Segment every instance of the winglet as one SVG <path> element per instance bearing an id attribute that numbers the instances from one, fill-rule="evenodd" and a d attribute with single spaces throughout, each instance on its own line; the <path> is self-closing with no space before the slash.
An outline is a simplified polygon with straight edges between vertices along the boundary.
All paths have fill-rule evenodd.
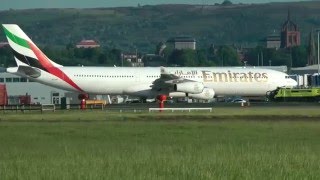
<path id="1" fill-rule="evenodd" d="M 162 66 L 161 65 L 160 70 L 161 78 L 166 79 L 180 79 L 180 77 L 176 75 L 171 73 L 168 69 Z"/>
<path id="2" fill-rule="evenodd" d="M 165 67 L 161 66 L 160 69 L 160 73 L 163 74 L 170 74 Z"/>

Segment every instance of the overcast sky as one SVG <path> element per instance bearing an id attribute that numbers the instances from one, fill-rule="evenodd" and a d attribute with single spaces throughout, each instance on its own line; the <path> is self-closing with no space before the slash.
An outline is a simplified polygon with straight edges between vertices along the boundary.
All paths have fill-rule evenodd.
<path id="1" fill-rule="evenodd" d="M 42 8 L 82 8 L 105 7 L 129 6 L 137 6 L 138 4 L 143 5 L 168 4 L 211 4 L 220 3 L 224 0 L 0 0 L 0 10 L 6 10 L 11 8 L 14 9 L 19 9 Z M 236 3 L 257 3 L 278 2 L 288 2 L 307 1 L 305 0 L 231 0 L 231 2 Z"/>

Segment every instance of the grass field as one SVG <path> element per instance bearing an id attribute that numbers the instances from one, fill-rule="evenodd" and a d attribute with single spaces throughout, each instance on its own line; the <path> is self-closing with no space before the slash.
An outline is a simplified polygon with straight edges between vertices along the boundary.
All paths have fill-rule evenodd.
<path id="1" fill-rule="evenodd" d="M 262 108 L 221 108 L 212 113 L 161 113 L 121 113 L 100 111 L 40 113 L 14 113 L 0 114 L 0 179 L 320 179 L 320 140 L 320 113 L 317 106 L 309 108 Z"/>

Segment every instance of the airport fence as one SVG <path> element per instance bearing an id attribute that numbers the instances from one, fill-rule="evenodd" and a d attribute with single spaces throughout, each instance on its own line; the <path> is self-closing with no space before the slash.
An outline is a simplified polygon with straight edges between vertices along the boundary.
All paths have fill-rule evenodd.
<path id="1" fill-rule="evenodd" d="M 67 108 L 63 107 L 62 108 L 60 104 L 30 104 L 26 105 L 0 105 L 0 112 L 4 113 L 9 112 L 23 113 L 28 112 L 34 112 L 38 111 L 41 112 L 50 111 L 54 112 L 58 110 L 80 110 L 80 105 L 78 104 L 67 104 Z M 104 105 L 87 105 L 86 109 L 99 109 L 103 110 L 105 107 Z"/>
<path id="2" fill-rule="evenodd" d="M 253 102 L 248 106 L 243 106 L 238 103 L 178 103 L 166 104 L 164 108 L 174 108 L 173 111 L 180 109 L 187 111 L 191 108 L 213 108 L 212 110 L 217 107 L 237 107 L 242 108 L 259 107 L 263 108 L 272 107 L 279 107 L 279 108 L 283 107 L 294 106 L 298 107 L 305 108 L 309 106 L 320 106 L 320 103 L 316 102 L 267 102 L 259 103 Z M 53 112 L 67 110 L 75 111 L 77 110 L 81 110 L 80 104 L 68 104 L 65 106 L 61 106 L 60 104 L 54 105 L 29 104 L 31 105 L 0 105 L 0 113 L 14 113 L 39 112 L 47 112 L 51 111 Z M 135 113 L 144 112 L 149 112 L 149 108 L 155 108 L 154 112 L 160 109 L 157 108 L 159 107 L 158 103 L 135 103 L 133 104 L 118 104 L 96 105 L 87 105 L 85 110 L 103 110 L 107 112 L 116 112 L 120 113 L 125 112 L 131 112 Z M 173 110 L 169 109 L 169 112 Z"/>

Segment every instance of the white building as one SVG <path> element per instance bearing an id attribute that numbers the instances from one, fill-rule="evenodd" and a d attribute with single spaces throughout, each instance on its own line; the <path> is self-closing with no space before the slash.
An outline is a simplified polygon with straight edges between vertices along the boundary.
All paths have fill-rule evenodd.
<path id="1" fill-rule="evenodd" d="M 31 99 L 31 104 L 60 104 L 60 99 L 65 96 L 65 94 L 67 91 L 48 86 L 36 82 L 32 82 L 27 79 L 28 78 L 24 78 L 8 73 L 0 73 L 0 83 L 2 83 L 6 84 L 6 86 L 8 97 L 8 104 L 17 104 L 17 103 L 14 97 L 30 95 Z"/>
<path id="2" fill-rule="evenodd" d="M 61 97 L 66 97 L 71 104 L 80 104 L 78 97 L 80 93 L 78 92 L 72 92 L 56 88 L 42 84 L 37 82 L 33 82 L 25 78 L 8 73 L 0 73 L 0 84 L 4 83 L 6 85 L 6 89 L 8 97 L 8 104 L 11 105 L 20 104 L 19 97 L 24 96 L 30 96 L 30 104 L 61 104 Z M 108 103 L 111 102 L 110 98 L 106 95 L 89 94 L 89 98 L 92 100 L 106 100 Z"/>
<path id="3" fill-rule="evenodd" d="M 175 49 L 181 50 L 182 49 L 190 49 L 195 50 L 196 48 L 196 40 L 194 38 L 190 37 L 174 37 L 176 38 L 172 38 L 167 41 L 169 43 L 173 43 Z"/>
<path id="4" fill-rule="evenodd" d="M 264 47 L 269 48 L 279 49 L 281 44 L 280 36 L 278 35 L 269 35 L 269 36 L 265 38 L 264 43 Z"/>

